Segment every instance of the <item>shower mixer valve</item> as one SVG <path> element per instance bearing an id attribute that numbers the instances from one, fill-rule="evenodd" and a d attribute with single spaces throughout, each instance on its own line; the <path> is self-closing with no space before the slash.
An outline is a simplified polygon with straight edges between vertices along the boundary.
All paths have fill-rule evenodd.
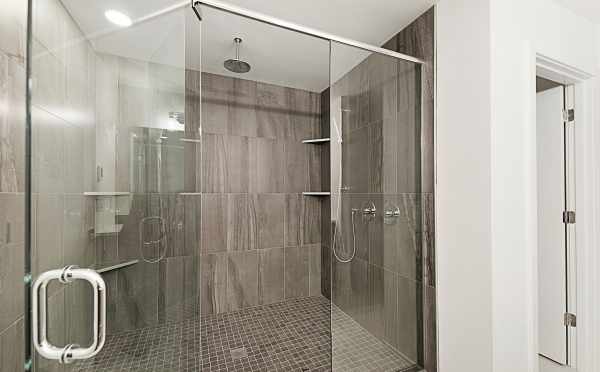
<path id="1" fill-rule="evenodd" d="M 399 217 L 401 213 L 399 208 L 397 207 L 393 207 L 393 209 L 386 209 L 384 212 L 384 216 L 388 218 L 390 218 L 395 217 L 395 218 Z"/>
<path id="2" fill-rule="evenodd" d="M 401 212 L 399 207 L 395 205 L 388 205 L 390 206 L 386 206 L 383 214 L 384 218 L 384 222 L 386 225 L 390 225 L 395 224 L 401 215 Z"/>
<path id="3" fill-rule="evenodd" d="M 377 214 L 377 210 L 373 202 L 369 201 L 370 202 L 365 202 L 362 206 L 360 211 L 362 214 L 364 219 L 369 220 L 371 220 L 375 218 Z"/>
<path id="4" fill-rule="evenodd" d="M 367 207 L 362 210 L 362 214 L 368 216 L 376 216 L 376 210 L 375 206 L 371 206 L 373 207 Z"/>

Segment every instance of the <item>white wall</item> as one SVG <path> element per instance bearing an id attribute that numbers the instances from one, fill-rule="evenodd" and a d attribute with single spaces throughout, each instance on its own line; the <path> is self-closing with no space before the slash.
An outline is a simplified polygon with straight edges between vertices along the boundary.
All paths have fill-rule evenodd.
<path id="1" fill-rule="evenodd" d="M 492 297 L 491 262 L 490 115 L 490 87 L 489 2 L 485 0 L 442 0 L 437 7 L 437 50 L 436 199 L 436 230 L 438 314 L 439 372 L 492 371 Z"/>
<path id="2" fill-rule="evenodd" d="M 492 114 L 491 118 L 492 224 L 492 256 L 494 359 L 494 371 L 530 371 L 537 357 L 531 346 L 535 318 L 533 310 L 532 281 L 535 277 L 533 256 L 529 253 L 527 247 L 536 248 L 535 202 L 536 196 L 535 184 L 529 184 L 536 179 L 535 148 L 533 154 L 527 147 L 535 138 L 535 128 L 532 124 L 532 108 L 528 104 L 531 95 L 535 98 L 535 70 L 531 44 L 526 35 L 530 34 L 535 20 L 532 16 L 532 1 L 503 0 L 492 1 L 491 12 L 491 83 Z"/>
<path id="3" fill-rule="evenodd" d="M 598 27 L 586 18 L 577 15 L 568 9 L 564 8 L 551 0 L 528 0 L 533 3 L 535 8 L 530 10 L 531 17 L 535 20 L 535 26 L 530 38 L 535 44 L 535 48 L 537 52 L 556 59 L 564 63 L 588 72 L 595 72 L 599 70 L 598 59 Z"/>
<path id="4" fill-rule="evenodd" d="M 595 25 L 548 0 L 440 0 L 437 11 L 438 84 L 437 133 L 437 218 L 439 350 L 440 371 L 533 371 L 537 369 L 535 301 L 535 186 L 535 59 L 537 53 L 594 74 L 598 71 L 598 33 Z"/>
<path id="5" fill-rule="evenodd" d="M 537 284 L 535 276 L 536 264 L 536 226 L 535 119 L 535 79 L 535 57 L 536 53 L 589 73 L 595 73 L 598 67 L 595 26 L 584 18 L 578 16 L 548 0 L 540 0 L 525 2 L 517 0 L 493 0 L 491 9 L 492 39 L 492 118 L 491 122 L 492 144 L 492 265 L 494 328 L 494 371 L 533 371 L 537 366 L 537 319 L 535 311 Z"/>

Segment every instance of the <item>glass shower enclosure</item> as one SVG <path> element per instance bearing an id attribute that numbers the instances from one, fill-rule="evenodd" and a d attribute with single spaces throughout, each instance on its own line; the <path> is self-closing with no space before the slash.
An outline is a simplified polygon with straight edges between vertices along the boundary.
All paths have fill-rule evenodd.
<path id="1" fill-rule="evenodd" d="M 43 371 L 102 371 L 117 370 L 212 371 L 233 370 L 388 371 L 421 370 L 424 365 L 422 263 L 423 225 L 421 123 L 422 62 L 417 58 L 334 36 L 213 0 L 175 3 L 117 1 L 110 4 L 125 17 L 112 24 L 102 4 L 67 0 L 31 0 L 29 31 L 28 163 L 26 272 L 31 274 L 26 314 L 25 370 Z"/>

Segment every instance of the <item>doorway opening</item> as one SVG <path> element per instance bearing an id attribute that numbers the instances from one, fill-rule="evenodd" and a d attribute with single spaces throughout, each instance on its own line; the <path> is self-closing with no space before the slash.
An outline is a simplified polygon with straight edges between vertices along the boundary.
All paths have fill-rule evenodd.
<path id="1" fill-rule="evenodd" d="M 575 133 L 574 86 L 536 75 L 536 124 L 537 248 L 538 350 L 542 372 L 575 366 L 576 328 L 575 225 L 576 219 L 575 200 Z"/>

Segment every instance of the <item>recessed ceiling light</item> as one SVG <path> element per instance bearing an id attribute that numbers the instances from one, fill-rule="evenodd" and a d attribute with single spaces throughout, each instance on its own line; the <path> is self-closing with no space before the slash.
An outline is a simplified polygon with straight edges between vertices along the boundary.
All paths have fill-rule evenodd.
<path id="1" fill-rule="evenodd" d="M 127 27 L 131 26 L 132 22 L 131 18 L 125 14 L 119 11 L 110 9 L 112 10 L 107 10 L 105 13 L 105 17 L 111 22 L 116 25 L 123 27 Z"/>

